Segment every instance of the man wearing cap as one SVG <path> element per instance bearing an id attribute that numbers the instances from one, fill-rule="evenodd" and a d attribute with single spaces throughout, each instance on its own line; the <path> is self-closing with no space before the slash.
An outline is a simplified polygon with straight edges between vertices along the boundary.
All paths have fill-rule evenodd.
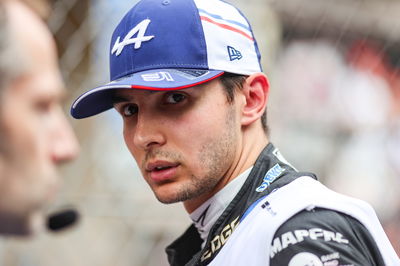
<path id="1" fill-rule="evenodd" d="M 71 113 L 74 118 L 85 118 L 114 107 L 123 117 L 125 142 L 158 200 L 164 203 L 182 202 L 193 222 L 186 232 L 167 248 L 170 265 L 396 265 L 400 265 L 399 261 L 374 212 L 366 203 L 337 194 L 320 184 L 312 173 L 300 173 L 287 162 L 269 140 L 265 116 L 269 87 L 266 75 L 262 73 L 258 48 L 248 21 L 236 8 L 225 2 L 217 0 L 142 0 L 127 13 L 115 30 L 111 40 L 110 55 L 111 82 L 82 94 L 72 105 Z"/>
<path id="2" fill-rule="evenodd" d="M 46 223 L 44 217 L 45 209 L 58 191 L 61 181 L 57 168 L 63 163 L 76 157 L 78 150 L 78 144 L 61 106 L 65 91 L 58 65 L 54 40 L 45 24 L 37 14 L 24 2 L 17 0 L 0 0 L 0 7 L 0 153 L 0 235 L 6 235 L 23 236 L 30 235 L 41 229 Z M 30 5 L 35 5 L 34 1 L 28 1 Z"/>

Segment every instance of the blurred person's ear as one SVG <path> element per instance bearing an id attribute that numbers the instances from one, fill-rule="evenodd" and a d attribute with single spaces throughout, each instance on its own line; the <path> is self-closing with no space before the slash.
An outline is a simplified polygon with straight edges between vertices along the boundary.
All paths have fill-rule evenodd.
<path id="1" fill-rule="evenodd" d="M 48 0 L 20 0 L 29 7 L 44 20 L 48 19 L 48 18 L 50 14 L 50 5 Z"/>
<path id="2" fill-rule="evenodd" d="M 269 83 L 267 78 L 265 74 L 261 73 L 256 73 L 251 75 L 247 78 L 241 91 L 245 98 L 245 103 L 242 109 L 242 115 L 241 122 L 242 126 L 247 126 L 251 124 L 260 119 L 263 114 L 267 104 L 269 89 Z"/>

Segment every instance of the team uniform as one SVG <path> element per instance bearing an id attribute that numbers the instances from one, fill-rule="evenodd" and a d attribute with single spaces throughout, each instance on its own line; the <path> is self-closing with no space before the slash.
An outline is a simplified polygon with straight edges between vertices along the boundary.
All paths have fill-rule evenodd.
<path id="1" fill-rule="evenodd" d="M 205 242 L 194 224 L 189 227 L 184 234 L 166 248 L 170 264 L 174 266 L 183 265 L 288 265 L 292 266 L 319 265 L 400 265 L 399 259 L 390 244 L 372 208 L 364 202 L 338 194 L 328 189 L 318 182 L 313 174 L 298 172 L 286 162 L 271 143 L 262 152 L 241 188 L 212 226 Z"/>

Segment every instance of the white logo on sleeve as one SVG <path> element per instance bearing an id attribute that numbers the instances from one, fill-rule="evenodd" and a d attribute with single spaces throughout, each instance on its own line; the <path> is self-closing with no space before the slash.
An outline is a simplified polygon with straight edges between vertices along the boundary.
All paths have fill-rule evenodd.
<path id="1" fill-rule="evenodd" d="M 142 42 L 148 41 L 154 38 L 154 36 L 145 36 L 145 33 L 149 24 L 152 21 L 149 19 L 145 19 L 129 31 L 127 35 L 124 38 L 122 42 L 120 42 L 120 36 L 118 36 L 113 47 L 111 51 L 111 55 L 115 53 L 116 56 L 119 56 L 124 48 L 128 45 L 134 44 L 134 49 L 139 49 L 141 46 Z M 136 35 L 134 34 L 137 34 L 136 38 L 132 38 Z"/>
<path id="2" fill-rule="evenodd" d="M 295 245 L 302 242 L 306 240 L 310 241 L 316 241 L 335 242 L 341 244 L 348 245 L 349 241 L 340 233 L 321 229 L 322 228 L 313 228 L 306 230 L 304 229 L 291 231 L 284 233 L 280 236 L 275 238 L 272 243 L 271 248 L 270 258 L 272 258 L 277 254 L 290 246 Z"/>
<path id="3" fill-rule="evenodd" d="M 307 252 L 303 252 L 296 254 L 290 261 L 288 265 L 289 266 L 323 266 L 323 264 L 319 258 L 315 255 Z"/>

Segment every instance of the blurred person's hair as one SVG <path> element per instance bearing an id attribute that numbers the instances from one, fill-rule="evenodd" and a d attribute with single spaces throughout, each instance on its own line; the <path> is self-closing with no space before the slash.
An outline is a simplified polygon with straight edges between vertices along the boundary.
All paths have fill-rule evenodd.
<path id="1" fill-rule="evenodd" d="M 18 50 L 18 43 L 15 42 L 14 37 L 11 32 L 9 27 L 8 16 L 5 5 L 7 1 L 20 1 L 18 0 L 0 0 L 0 100 L 3 89 L 8 86 L 10 82 L 22 74 L 26 69 L 25 61 L 20 57 L 24 57 L 22 52 Z M 49 14 L 49 5 L 47 0 L 21 0 L 21 2 L 25 4 L 33 10 L 37 14 L 43 19 L 47 18 Z"/>

